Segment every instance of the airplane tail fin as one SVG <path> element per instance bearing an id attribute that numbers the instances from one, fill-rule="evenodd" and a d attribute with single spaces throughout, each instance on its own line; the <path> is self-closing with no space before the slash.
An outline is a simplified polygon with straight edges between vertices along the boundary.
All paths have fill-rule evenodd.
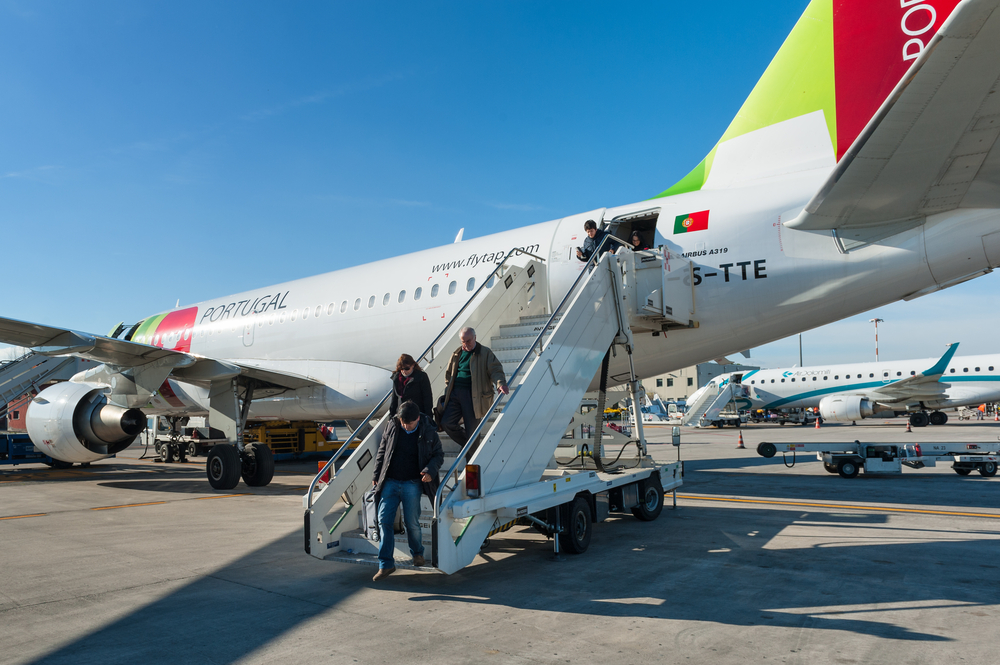
<path id="1" fill-rule="evenodd" d="M 960 0 L 904 0 L 876 3 L 869 0 L 812 0 L 717 144 L 691 172 L 654 199 L 699 190 L 739 186 L 773 176 L 835 166 L 925 48 L 933 48 L 932 40 Z"/>

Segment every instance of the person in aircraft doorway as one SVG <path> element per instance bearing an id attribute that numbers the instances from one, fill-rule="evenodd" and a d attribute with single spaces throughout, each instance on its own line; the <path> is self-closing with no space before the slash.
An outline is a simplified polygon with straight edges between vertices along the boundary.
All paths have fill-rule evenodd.
<path id="1" fill-rule="evenodd" d="M 589 220 L 584 223 L 584 229 L 588 237 L 584 242 L 583 246 L 577 248 L 576 255 L 578 259 L 585 262 L 589 260 L 607 235 L 605 231 L 598 229 L 596 222 Z M 601 251 L 601 256 L 614 248 L 610 243 L 606 243 Z"/>
<path id="2" fill-rule="evenodd" d="M 441 426 L 458 445 L 464 446 L 482 418 L 486 417 L 494 399 L 494 388 L 504 394 L 510 394 L 501 362 L 490 349 L 476 342 L 475 329 L 465 327 L 459 333 L 461 345 L 453 354 L 446 371 L 445 408 Z M 477 444 L 468 453 L 470 458 Z"/>
<path id="3" fill-rule="evenodd" d="M 645 242 L 640 232 L 636 230 L 631 233 L 629 245 L 635 251 L 641 251 L 650 249 L 649 245 Z"/>
<path id="4" fill-rule="evenodd" d="M 372 579 L 378 581 L 395 572 L 395 547 L 394 524 L 398 508 L 402 504 L 405 529 L 414 566 L 425 566 L 424 549 L 419 521 L 421 493 L 433 500 L 439 485 L 439 471 L 444 459 L 442 445 L 434 424 L 430 418 L 422 414 L 415 403 L 406 400 L 399 408 L 398 414 L 386 425 L 376 454 L 373 481 L 378 509 L 378 520 L 380 532 L 379 571 Z"/>
<path id="5" fill-rule="evenodd" d="M 433 419 L 433 396 L 430 382 L 427 375 L 409 354 L 402 354 L 397 361 L 396 371 L 392 378 L 392 386 L 393 392 L 390 403 L 389 414 L 396 415 L 400 404 L 410 400 L 417 405 L 421 413 Z"/>

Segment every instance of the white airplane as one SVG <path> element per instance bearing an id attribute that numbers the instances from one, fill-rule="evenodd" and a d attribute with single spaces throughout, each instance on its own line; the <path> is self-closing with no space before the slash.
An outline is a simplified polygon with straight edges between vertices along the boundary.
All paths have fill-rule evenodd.
<path id="1" fill-rule="evenodd" d="M 636 334 L 640 376 L 652 376 L 756 346 L 903 299 L 908 301 L 987 273 L 1000 264 L 1000 149 L 994 149 L 1000 130 L 1000 0 L 903 0 L 899 3 L 839 3 L 812 1 L 717 144 L 688 175 L 662 193 L 640 202 L 589 211 L 530 226 L 269 287 L 261 287 L 164 312 L 105 336 L 0 318 L 0 341 L 54 354 L 74 354 L 106 364 L 40 393 L 27 412 L 29 434 L 51 457 L 71 462 L 94 461 L 125 446 L 148 414 L 206 414 L 225 422 L 227 437 L 236 442 L 237 418 L 355 419 L 374 407 L 390 387 L 390 373 L 400 352 L 420 353 L 508 251 L 516 247 L 544 258 L 547 307 L 557 304 L 583 268 L 573 249 L 583 243 L 583 223 L 591 218 L 623 239 L 637 229 L 656 250 L 691 260 L 694 310 L 686 329 Z M 612 380 L 629 372 L 621 353 L 609 370 Z"/>
<path id="2" fill-rule="evenodd" d="M 944 425 L 949 417 L 941 410 L 998 401 L 1000 397 L 1000 355 L 954 356 L 958 346 L 956 342 L 939 358 L 759 370 L 720 376 L 714 381 L 741 383 L 743 390 L 738 400 L 741 409 L 818 408 L 822 419 L 837 422 L 857 421 L 887 411 L 908 412 L 911 426 Z"/>

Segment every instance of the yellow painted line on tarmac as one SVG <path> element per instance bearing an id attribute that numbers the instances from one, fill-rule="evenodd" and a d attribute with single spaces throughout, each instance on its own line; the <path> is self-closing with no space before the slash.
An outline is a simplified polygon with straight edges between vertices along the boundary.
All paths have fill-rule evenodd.
<path id="1" fill-rule="evenodd" d="M 139 503 L 118 505 L 112 506 L 98 507 L 94 507 L 90 509 L 96 511 L 133 507 L 137 507 L 155 505 L 164 504 L 168 502 L 164 501 L 157 501 L 155 502 Z"/>
<path id="2" fill-rule="evenodd" d="M 775 505 L 781 505 L 816 508 L 844 509 L 863 510 L 881 512 L 898 512 L 939 515 L 960 516 L 1000 519 L 1000 514 L 977 513 L 956 511 L 941 511 L 937 510 L 857 505 L 853 504 L 829 504 L 809 502 L 794 502 L 790 501 L 713 497 L 700 495 L 678 494 L 678 498 L 697 500 Z"/>
<path id="3" fill-rule="evenodd" d="M 5 520 L 9 520 L 27 518 L 45 516 L 48 514 L 44 513 L 39 513 L 37 514 L 30 514 L 11 516 L 0 517 L 0 521 Z"/>
<path id="4" fill-rule="evenodd" d="M 239 497 L 246 496 L 253 496 L 249 493 L 239 493 L 241 494 L 218 495 L 202 497 L 197 497 L 196 500 L 216 499 L 227 498 Z"/>

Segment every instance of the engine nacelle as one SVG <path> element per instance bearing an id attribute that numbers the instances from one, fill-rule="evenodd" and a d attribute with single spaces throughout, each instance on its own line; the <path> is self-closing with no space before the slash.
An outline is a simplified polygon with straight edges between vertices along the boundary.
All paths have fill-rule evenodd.
<path id="1" fill-rule="evenodd" d="M 73 463 L 92 462 L 115 454 L 125 449 L 146 426 L 146 417 L 140 409 L 127 409 L 109 403 L 102 387 L 94 384 L 66 382 L 54 385 L 40 392 L 30 403 L 25 418 L 27 431 L 32 442 L 40 451 L 57 460 Z"/>
<path id="2" fill-rule="evenodd" d="M 824 420 L 835 422 L 849 422 L 871 417 L 875 413 L 884 410 L 882 406 L 864 397 L 857 395 L 832 395 L 823 398 L 819 404 L 820 414 Z"/>

